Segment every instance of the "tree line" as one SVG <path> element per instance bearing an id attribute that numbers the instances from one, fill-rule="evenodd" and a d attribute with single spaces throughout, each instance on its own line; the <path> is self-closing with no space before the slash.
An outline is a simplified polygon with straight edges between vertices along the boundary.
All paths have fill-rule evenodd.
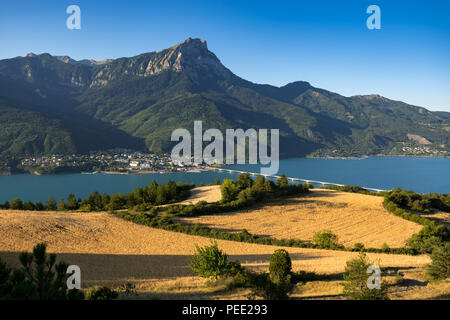
<path id="1" fill-rule="evenodd" d="M 170 181 L 165 184 L 158 184 L 154 179 L 150 185 L 135 189 L 131 192 L 127 194 L 115 193 L 110 196 L 105 193 L 102 195 L 96 191 L 92 193 L 85 199 L 76 198 L 74 194 L 69 194 L 66 200 L 62 198 L 58 204 L 53 197 L 49 197 L 45 203 L 38 201 L 34 203 L 31 201 L 24 202 L 19 198 L 14 198 L 11 202 L 7 201 L 0 205 L 0 209 L 24 210 L 43 211 L 73 211 L 77 210 L 82 211 L 101 211 L 106 210 L 111 211 L 123 209 L 128 209 L 140 211 L 144 211 L 155 205 L 161 205 L 179 201 L 184 199 L 189 196 L 190 190 L 196 185 L 185 183 L 177 183 Z"/>

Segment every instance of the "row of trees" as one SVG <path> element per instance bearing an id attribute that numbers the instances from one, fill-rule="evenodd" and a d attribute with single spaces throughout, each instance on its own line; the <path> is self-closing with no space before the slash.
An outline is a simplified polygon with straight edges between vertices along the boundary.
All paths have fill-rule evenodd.
<path id="1" fill-rule="evenodd" d="M 278 196 L 286 194 L 295 194 L 304 192 L 311 188 L 311 185 L 301 185 L 289 184 L 287 177 L 283 174 L 281 174 L 276 183 L 270 180 L 266 180 L 263 176 L 259 175 L 255 180 L 252 180 L 249 173 L 240 173 L 236 181 L 225 179 L 222 184 L 221 190 L 222 196 L 222 202 L 226 203 L 231 202 L 236 200 L 250 204 L 261 200 L 268 196 Z"/>
<path id="2" fill-rule="evenodd" d="M 116 210 L 123 209 L 139 209 L 143 211 L 154 205 L 158 205 L 176 202 L 185 198 L 189 195 L 189 190 L 193 188 L 194 184 L 177 183 L 170 181 L 165 184 L 158 184 L 154 179 L 150 185 L 142 188 L 136 188 L 134 191 L 127 194 L 116 193 L 111 196 L 105 193 L 102 195 L 97 192 L 94 192 L 84 199 L 77 199 L 73 194 L 69 194 L 66 202 L 63 198 L 57 203 L 53 197 L 49 197 L 45 204 L 39 201 L 35 203 L 30 201 L 24 202 L 18 198 L 13 199 L 10 204 L 7 200 L 3 205 L 0 205 L 0 209 L 28 210 L 44 211 L 42 210 L 54 211 L 76 210 L 87 211 Z"/>
<path id="3" fill-rule="evenodd" d="M 434 193 L 426 194 L 419 194 L 412 191 L 408 191 L 398 188 L 390 192 L 386 197 L 387 200 L 392 202 L 404 209 L 419 212 L 430 213 L 434 209 L 450 212 L 450 195 L 444 194 L 438 194 Z"/>

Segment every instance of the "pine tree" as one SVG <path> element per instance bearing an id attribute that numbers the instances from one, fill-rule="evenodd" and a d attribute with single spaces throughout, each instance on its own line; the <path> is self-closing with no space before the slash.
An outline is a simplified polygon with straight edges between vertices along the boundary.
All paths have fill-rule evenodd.
<path id="1" fill-rule="evenodd" d="M 57 205 L 56 202 L 53 197 L 49 197 L 47 201 L 46 200 L 46 204 L 47 210 L 51 211 L 55 211 L 57 209 Z"/>
<path id="2" fill-rule="evenodd" d="M 61 199 L 58 205 L 57 210 L 60 211 L 65 211 L 66 209 L 67 208 L 65 203 L 63 199 Z"/>

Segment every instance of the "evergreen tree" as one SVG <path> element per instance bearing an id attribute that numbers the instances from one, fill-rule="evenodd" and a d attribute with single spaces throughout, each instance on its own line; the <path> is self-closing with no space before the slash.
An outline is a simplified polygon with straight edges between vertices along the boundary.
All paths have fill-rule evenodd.
<path id="1" fill-rule="evenodd" d="M 52 211 L 56 211 L 57 209 L 57 205 L 55 199 L 53 197 L 49 197 L 47 201 L 46 200 L 46 204 L 47 210 Z"/>
<path id="2" fill-rule="evenodd" d="M 67 205 L 68 210 L 76 210 L 80 207 L 79 206 L 78 202 L 73 194 L 69 194 L 68 198 Z"/>
<path id="3" fill-rule="evenodd" d="M 344 279 L 346 282 L 344 285 L 344 294 L 348 296 L 350 299 L 361 300 L 389 300 L 387 289 L 387 285 L 384 283 L 380 283 L 380 289 L 374 288 L 370 289 L 367 283 L 368 280 L 371 275 L 367 271 L 371 264 L 368 260 L 365 253 L 360 252 L 358 258 L 348 261 L 345 268 L 346 274 L 344 274 Z"/>
<path id="4" fill-rule="evenodd" d="M 264 176 L 260 175 L 259 175 L 256 179 L 254 183 L 253 184 L 252 188 L 255 190 L 259 192 L 263 192 L 265 189 L 265 180 Z"/>
<path id="5" fill-rule="evenodd" d="M 41 201 L 38 201 L 35 205 L 35 210 L 39 211 L 43 211 L 45 208 Z"/>
<path id="6" fill-rule="evenodd" d="M 281 174 L 277 180 L 277 183 L 280 188 L 283 188 L 288 186 L 288 180 L 286 176 L 287 175 Z"/>
<path id="7" fill-rule="evenodd" d="M 66 206 L 65 201 L 64 203 L 64 199 L 61 199 L 57 207 L 57 210 L 60 211 L 65 211 L 67 207 Z"/>
<path id="8" fill-rule="evenodd" d="M 66 284 L 68 264 L 62 262 L 56 263 L 56 254 L 46 255 L 46 245 L 42 243 L 35 246 L 32 253 L 22 252 L 19 258 L 22 267 L 14 270 L 8 267 L 0 261 L 0 299 L 40 300 L 66 300 L 75 299 L 79 300 L 83 299 L 83 293 L 75 289 L 69 291 Z"/>
<path id="9" fill-rule="evenodd" d="M 148 198 L 148 202 L 153 203 L 157 202 L 156 201 L 157 196 L 158 192 L 158 185 L 156 181 L 154 180 L 153 180 L 150 185 L 147 191 Z"/>
<path id="10" fill-rule="evenodd" d="M 9 201 L 6 200 L 3 205 L 3 208 L 6 209 L 10 209 L 10 205 Z"/>
<path id="11" fill-rule="evenodd" d="M 30 211 L 35 210 L 35 205 L 30 201 L 28 201 L 24 203 L 23 206 L 23 210 L 28 210 Z"/>
<path id="12" fill-rule="evenodd" d="M 22 200 L 18 198 L 14 198 L 11 203 L 11 209 L 15 210 L 19 210 L 23 209 L 23 204 Z"/>
<path id="13" fill-rule="evenodd" d="M 101 202 L 102 204 L 101 210 L 106 209 L 109 204 L 111 200 L 110 196 L 108 194 L 104 193 L 102 197 L 102 198 Z"/>
<path id="14" fill-rule="evenodd" d="M 229 179 L 224 179 L 224 180 L 221 186 L 222 202 L 229 202 L 235 200 L 238 194 L 238 189 L 234 181 Z"/>
<path id="15" fill-rule="evenodd" d="M 250 178 L 250 174 L 248 173 L 241 173 L 238 175 L 237 182 L 237 187 L 241 190 L 248 188 L 252 186 L 253 180 Z"/>

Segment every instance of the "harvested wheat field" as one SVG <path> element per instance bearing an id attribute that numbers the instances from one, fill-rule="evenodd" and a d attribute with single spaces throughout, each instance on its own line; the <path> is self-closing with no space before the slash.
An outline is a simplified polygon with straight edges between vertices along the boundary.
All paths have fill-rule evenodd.
<path id="1" fill-rule="evenodd" d="M 18 252 L 31 250 L 36 243 L 45 241 L 48 245 L 48 251 L 58 253 L 58 257 L 70 263 L 79 265 L 82 271 L 82 277 L 85 284 L 92 284 L 101 282 L 120 283 L 127 281 L 143 282 L 158 279 L 174 279 L 194 276 L 187 264 L 188 257 L 194 253 L 196 243 L 201 246 L 209 244 L 211 240 L 203 237 L 161 230 L 135 224 L 121 219 L 107 213 L 75 213 L 12 211 L 0 211 L 0 257 L 11 263 L 17 262 Z M 357 254 L 352 252 L 296 248 L 285 248 L 291 255 L 294 270 L 304 270 L 325 273 L 338 273 L 344 271 L 345 262 Z M 239 260 L 246 266 L 258 269 L 266 269 L 271 255 L 278 247 L 218 240 L 219 247 L 235 259 Z M 416 256 L 379 254 L 368 254 L 369 258 L 381 266 L 402 267 L 421 267 L 431 261 L 427 255 Z"/>
<path id="2" fill-rule="evenodd" d="M 182 204 L 195 204 L 201 201 L 211 202 L 215 202 L 221 200 L 221 186 L 219 185 L 213 185 L 215 186 L 210 186 L 198 187 L 191 190 L 191 195 L 188 199 L 181 202 L 179 203 Z"/>
<path id="3" fill-rule="evenodd" d="M 436 222 L 445 225 L 449 230 L 450 228 L 450 213 L 446 212 L 439 211 L 432 213 L 428 214 L 418 213 L 420 215 Z"/>
<path id="4" fill-rule="evenodd" d="M 327 229 L 338 235 L 338 242 L 347 247 L 351 247 L 356 243 L 362 243 L 367 247 L 380 248 L 385 242 L 391 247 L 404 247 L 411 236 L 421 230 L 422 226 L 396 216 L 387 211 L 382 205 L 383 197 L 374 196 L 323 189 L 317 189 L 306 195 L 282 200 L 259 207 L 230 213 L 178 219 L 178 221 L 186 223 L 200 223 L 219 230 L 231 232 L 238 232 L 245 228 L 253 234 L 289 239 L 293 238 L 308 241 L 312 240 L 314 233 Z"/>

